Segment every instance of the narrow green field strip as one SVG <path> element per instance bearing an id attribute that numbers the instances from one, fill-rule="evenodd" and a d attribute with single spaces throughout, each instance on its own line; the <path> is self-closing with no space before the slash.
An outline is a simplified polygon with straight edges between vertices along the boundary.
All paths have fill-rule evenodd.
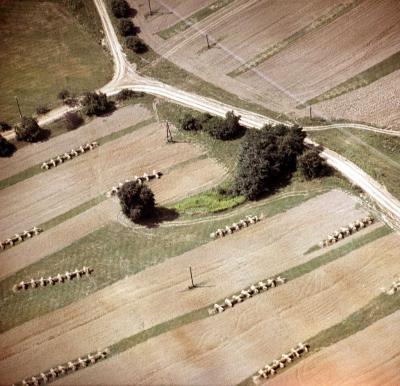
<path id="1" fill-rule="evenodd" d="M 308 100 L 301 105 L 298 105 L 297 108 L 303 108 L 327 100 L 335 98 L 339 96 L 367 86 L 376 81 L 390 74 L 395 71 L 400 70 L 400 51 L 399 51 L 364 71 L 354 76 L 325 92 L 313 98 Z"/>
<path id="2" fill-rule="evenodd" d="M 41 163 L 29 168 L 21 172 L 0 181 L 0 190 L 6 188 L 22 181 L 26 179 L 34 176 L 45 171 L 41 169 Z M 138 129 L 150 124 L 150 123 L 155 122 L 154 118 L 150 118 L 135 125 L 107 135 L 96 140 L 101 145 L 103 145 L 110 141 L 115 140 L 125 135 L 129 134 Z M 47 158 L 57 155 L 53 154 Z M 67 162 L 74 162 L 72 160 Z M 46 160 L 44 158 L 43 162 Z"/>
<path id="3" fill-rule="evenodd" d="M 319 17 L 309 24 L 283 40 L 276 43 L 257 55 L 252 59 L 248 61 L 226 75 L 233 77 L 236 77 L 259 65 L 288 47 L 303 37 L 307 34 L 317 30 L 327 25 L 357 6 L 362 0 L 353 0 L 349 2 L 340 4 L 332 9 L 326 14 Z"/>
<path id="4" fill-rule="evenodd" d="M 26 267 L 12 275 L 0 281 L 0 306 L 3 316 L 0 321 L 0 333 L 8 330 L 27 321 L 68 305 L 116 282 L 130 275 L 136 274 L 146 268 L 160 263 L 169 258 L 180 255 L 204 244 L 210 242 L 209 234 L 217 228 L 226 225 L 226 219 L 222 218 L 199 223 L 195 223 L 177 227 L 139 228 L 131 229 L 123 226 L 118 223 L 111 223 L 100 228 L 60 250 Z M 35 277 L 47 276 L 67 271 L 84 265 L 89 266 L 96 269 L 90 279 L 66 283 L 51 287 L 29 290 L 23 293 L 13 293 L 11 289 L 15 283 Z M 290 209 L 318 195 L 322 191 L 306 193 L 302 192 L 297 196 L 286 197 L 246 211 L 246 214 L 253 215 L 261 212 L 270 217 Z M 237 221 L 244 215 L 239 211 L 228 221 Z M 94 202 L 90 202 L 83 205 L 79 210 L 83 211 L 85 205 L 91 206 Z M 63 219 L 58 218 L 52 220 L 55 224 Z M 74 215 L 70 213 L 62 216 L 68 217 Z"/>
<path id="5" fill-rule="evenodd" d="M 320 332 L 306 341 L 310 346 L 310 352 L 284 368 L 279 370 L 279 374 L 296 365 L 306 358 L 321 350 L 349 337 L 354 334 L 365 329 L 374 323 L 392 314 L 400 309 L 400 293 L 390 296 L 383 293 L 373 299 L 366 305 L 349 316 L 339 323 L 327 329 Z M 254 386 L 251 375 L 250 377 L 241 382 L 236 386 Z M 254 373 L 258 370 L 259 369 L 254 369 Z"/>
<path id="6" fill-rule="evenodd" d="M 166 40 L 177 34 L 186 30 L 195 24 L 206 18 L 217 11 L 233 2 L 235 0 L 218 0 L 208 6 L 201 9 L 197 11 L 188 17 L 169 27 L 165 29 L 158 32 L 157 33 L 162 39 Z"/>

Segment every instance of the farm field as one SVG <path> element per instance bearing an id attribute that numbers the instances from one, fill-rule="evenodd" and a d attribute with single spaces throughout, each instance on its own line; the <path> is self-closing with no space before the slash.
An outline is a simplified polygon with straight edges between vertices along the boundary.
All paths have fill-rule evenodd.
<path id="1" fill-rule="evenodd" d="M 18 95 L 23 115 L 31 115 L 40 104 L 54 105 L 57 101 L 57 94 L 62 88 L 67 88 L 76 94 L 101 87 L 111 79 L 112 67 L 111 60 L 101 46 L 100 22 L 93 3 L 89 1 L 82 2 L 83 11 L 80 12 L 81 18 L 77 19 L 69 8 L 61 1 L 19 1 L 7 0 L 0 3 L 0 42 L 2 49 L 0 55 L 1 66 L 0 79 L 0 85 L 2 92 L 0 99 L 0 119 L 15 123 L 18 118 L 18 110 L 16 106 L 14 97 Z"/>
<path id="2" fill-rule="evenodd" d="M 300 363 L 280 376 L 270 380 L 268 384 L 272 386 L 295 384 L 299 385 L 320 385 L 328 378 L 331 386 L 369 385 L 373 384 L 390 385 L 400 383 L 400 358 L 399 351 L 400 337 L 398 333 L 391 334 L 392 327 L 400 324 L 400 310 L 380 320 L 364 330 L 359 332 L 344 340 L 325 349 Z"/>
<path id="3" fill-rule="evenodd" d="M 342 258 L 260 296 L 254 298 L 219 315 L 195 322 L 146 341 L 123 353 L 79 374 L 75 374 L 59 383 L 94 384 L 100 382 L 122 384 L 132 382 L 136 384 L 151 384 L 155 383 L 168 384 L 236 384 L 282 353 L 296 344 L 340 321 L 379 294 L 381 283 L 390 282 L 393 272 L 400 268 L 395 248 L 399 246 L 398 236 L 391 235 L 353 252 Z M 137 364 L 133 367 L 127 365 L 132 362 Z"/>
<path id="4" fill-rule="evenodd" d="M 355 208 L 353 199 L 339 191 L 330 191 L 284 213 L 277 215 L 239 233 L 235 237 L 222 239 L 191 250 L 122 280 L 70 305 L 23 324 L 2 334 L 2 350 L 4 360 L 0 366 L 0 374 L 4 374 L 11 365 L 16 370 L 11 373 L 21 376 L 37 371 L 42 366 L 51 366 L 91 350 L 95 347 L 102 347 L 169 319 L 208 305 L 217 299 L 265 277 L 273 275 L 312 259 L 317 253 L 303 255 L 316 241 L 343 224 L 361 216 L 363 211 Z M 186 292 L 187 280 L 186 266 L 194 266 L 197 280 L 206 286 L 193 292 Z M 373 226 L 353 237 L 361 237 L 366 232 L 373 231 Z M 30 361 L 22 359 L 25 355 L 32 357 Z M 174 298 L 173 308 L 168 300 Z M 56 350 L 60 345 L 64 347 L 63 351 Z M 279 251 L 280 259 L 276 259 L 276 251 Z M 156 284 L 150 279 L 157 276 Z M 34 360 L 31 351 L 34 347 L 35 353 Z M 302 230 L 301 235 L 297 230 L 299 226 Z M 323 207 L 326 214 L 320 213 Z M 22 367 L 16 363 L 25 363 Z M 228 275 L 231 280 L 224 280 Z M 215 254 L 216 247 L 220 253 Z M 79 336 L 79 342 L 74 338 Z M 213 228 L 207 227 L 208 232 Z M 72 345 L 67 342 L 75 341 Z"/>

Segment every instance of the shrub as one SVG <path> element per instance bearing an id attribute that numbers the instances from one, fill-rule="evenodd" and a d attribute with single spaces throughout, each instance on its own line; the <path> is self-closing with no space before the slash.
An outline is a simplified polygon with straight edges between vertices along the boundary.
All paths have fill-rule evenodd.
<path id="1" fill-rule="evenodd" d="M 45 139 L 49 132 L 48 130 L 44 130 L 40 127 L 35 119 L 31 117 L 23 117 L 21 123 L 22 124 L 17 125 L 15 130 L 16 134 L 17 141 L 36 142 Z"/>
<path id="2" fill-rule="evenodd" d="M 124 36 L 136 35 L 137 31 L 137 29 L 131 20 L 127 19 L 121 19 L 119 23 L 119 30 L 121 35 Z"/>
<path id="3" fill-rule="evenodd" d="M 70 92 L 66 89 L 62 89 L 58 94 L 58 99 L 63 100 L 64 100 L 70 97 L 71 96 Z"/>
<path id="4" fill-rule="evenodd" d="M 235 177 L 235 189 L 236 193 L 241 194 L 252 200 L 256 199 L 261 195 L 265 193 L 269 193 L 283 181 L 285 181 L 295 169 L 297 156 L 303 152 L 305 134 L 300 127 L 289 127 L 282 125 L 274 127 L 266 125 L 261 130 L 251 129 L 247 131 L 245 138 L 241 146 Z"/>
<path id="5" fill-rule="evenodd" d="M 146 52 L 148 49 L 146 45 L 139 37 L 135 36 L 129 36 L 126 40 L 126 46 L 133 51 L 138 54 Z"/>
<path id="6" fill-rule="evenodd" d="M 45 105 L 41 105 L 36 108 L 36 113 L 39 115 L 45 114 L 49 112 L 51 110 Z"/>
<path id="7" fill-rule="evenodd" d="M 67 112 L 64 116 L 66 122 L 66 126 L 67 130 L 73 130 L 80 126 L 83 122 L 84 121 L 82 117 L 79 113 L 75 112 Z"/>
<path id="8" fill-rule="evenodd" d="M 125 18 L 129 16 L 130 12 L 130 8 L 128 4 L 125 0 L 112 0 L 111 5 L 111 10 L 115 17 L 120 18 Z"/>
<path id="9" fill-rule="evenodd" d="M 327 175 L 329 168 L 325 161 L 319 156 L 320 152 L 317 148 L 312 148 L 306 150 L 298 159 L 298 166 L 302 174 L 306 180 L 309 180 Z"/>
<path id="10" fill-rule="evenodd" d="M 108 99 L 106 95 L 100 92 L 99 93 L 93 92 L 87 92 L 84 97 L 82 103 L 84 107 L 84 111 L 86 115 L 90 116 L 95 115 L 101 115 L 110 111 L 114 107 L 112 102 L 108 101 Z"/>
<path id="11" fill-rule="evenodd" d="M 0 123 L 0 132 L 3 132 L 11 129 L 11 126 L 7 123 L 3 121 L 1 122 Z"/>
<path id="12" fill-rule="evenodd" d="M 150 188 L 135 181 L 129 181 L 124 184 L 119 191 L 118 194 L 122 211 L 126 216 L 134 222 L 152 217 L 155 212 L 155 202 L 154 195 Z"/>
<path id="13" fill-rule="evenodd" d="M 79 103 L 78 99 L 74 97 L 69 97 L 64 100 L 64 104 L 70 107 L 74 107 L 78 105 Z"/>
<path id="14" fill-rule="evenodd" d="M 122 101 L 135 98 L 144 96 L 144 93 L 140 92 L 136 92 L 132 90 L 128 89 L 122 89 L 116 96 L 116 100 L 118 101 Z"/>
<path id="15" fill-rule="evenodd" d="M 238 137 L 246 130 L 239 124 L 240 116 L 235 116 L 233 112 L 228 112 L 225 119 L 218 117 L 212 117 L 207 119 L 203 118 L 204 120 L 202 125 L 204 130 L 208 132 L 211 137 L 222 140 L 229 140 L 234 139 Z"/>
<path id="16" fill-rule="evenodd" d="M 0 136 L 0 157 L 10 157 L 16 150 L 16 149 L 15 145 L 11 143 L 5 138 L 1 135 Z"/>
<path id="17" fill-rule="evenodd" d="M 201 126 L 196 118 L 191 115 L 192 114 L 186 113 L 180 118 L 179 122 L 181 129 L 185 130 L 186 131 L 194 131 L 201 130 Z"/>

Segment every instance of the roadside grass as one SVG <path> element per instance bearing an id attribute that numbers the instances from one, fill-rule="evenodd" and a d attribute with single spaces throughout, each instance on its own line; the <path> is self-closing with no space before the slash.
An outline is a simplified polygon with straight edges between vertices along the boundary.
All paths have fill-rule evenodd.
<path id="1" fill-rule="evenodd" d="M 3 316 L 0 321 L 0 333 L 27 321 L 70 304 L 127 276 L 135 274 L 168 258 L 174 257 L 210 241 L 209 234 L 216 229 L 243 217 L 243 211 L 233 210 L 229 218 L 213 219 L 196 223 L 182 224 L 178 226 L 161 226 L 157 228 L 136 227 L 132 229 L 125 227 L 118 223 L 111 223 L 87 235 L 63 249 L 52 254 L 6 278 L 0 282 L 0 305 Z M 35 277 L 48 276 L 82 267 L 84 265 L 92 267 L 95 271 L 90 278 L 66 283 L 49 288 L 29 290 L 23 293 L 13 293 L 11 289 L 15 283 Z M 264 213 L 265 216 L 270 217 L 294 207 L 326 191 L 309 185 L 309 190 L 267 199 L 257 206 L 246 208 L 247 215 Z M 52 220 L 55 224 L 64 220 L 60 217 Z M 74 213 L 66 212 L 65 219 L 71 217 Z M 47 227 L 53 226 L 50 222 L 43 225 Z"/>
<path id="2" fill-rule="evenodd" d="M 37 164 L 21 172 L 0 181 L 0 190 L 6 188 L 22 181 L 28 178 L 30 178 L 40 173 L 47 172 L 41 169 L 41 164 Z M 135 125 L 107 135 L 99 138 L 98 139 L 94 138 L 100 145 L 104 145 L 108 142 L 115 140 L 119 138 L 154 122 L 154 118 L 150 118 Z M 57 156 L 57 154 L 53 154 L 52 156 Z M 67 162 L 74 162 L 72 160 Z M 44 159 L 43 162 L 47 160 Z M 48 159 L 52 157 L 48 157 Z"/>
<path id="3" fill-rule="evenodd" d="M 92 90 L 105 84 L 111 79 L 112 69 L 111 60 L 101 46 L 101 24 L 92 0 L 80 2 L 80 8 L 73 12 L 65 4 L 64 0 L 44 1 L 31 1 L 23 0 L 2 2 L 0 6 L 0 43 L 2 47 L 0 55 L 1 66 L 0 75 L 0 85 L 2 92 L 0 99 L 0 111 L 1 119 L 14 124 L 18 118 L 18 110 L 16 106 L 14 96 L 18 96 L 22 111 L 24 115 L 32 115 L 38 105 L 46 105 L 51 108 L 57 105 L 57 93 L 65 87 L 74 93 L 79 94 L 87 90 Z"/>
<path id="4" fill-rule="evenodd" d="M 195 24 L 206 18 L 212 14 L 218 11 L 222 8 L 232 3 L 234 0 L 218 0 L 213 3 L 205 7 L 198 10 L 194 13 L 186 18 L 171 26 L 163 30 L 157 32 L 157 35 L 166 40 L 177 34 L 186 30 Z"/>
<path id="5" fill-rule="evenodd" d="M 270 58 L 283 50 L 303 37 L 307 34 L 315 31 L 327 25 L 357 6 L 361 0 L 353 0 L 346 3 L 342 3 L 332 8 L 325 14 L 319 17 L 306 26 L 299 30 L 282 41 L 276 43 L 257 55 L 253 58 L 226 75 L 233 77 L 236 77 L 259 65 Z"/>
<path id="6" fill-rule="evenodd" d="M 372 83 L 389 74 L 400 69 L 400 51 L 399 51 L 364 71 L 350 78 L 327 91 L 313 98 L 308 100 L 302 104 L 297 106 L 297 108 L 303 108 L 327 100 L 332 99 L 344 94 L 355 90 L 359 88 L 367 86 Z"/>
<path id="7" fill-rule="evenodd" d="M 386 136 L 374 133 L 351 129 L 331 129 L 322 131 L 308 132 L 308 136 L 320 144 L 340 154 L 353 162 L 372 177 L 385 186 L 388 191 L 398 198 L 400 198 L 400 138 L 391 136 Z"/>

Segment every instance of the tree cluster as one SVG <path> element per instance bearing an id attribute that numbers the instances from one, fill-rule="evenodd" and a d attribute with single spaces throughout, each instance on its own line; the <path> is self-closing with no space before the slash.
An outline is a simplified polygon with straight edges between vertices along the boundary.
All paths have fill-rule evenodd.
<path id="1" fill-rule="evenodd" d="M 93 92 L 87 92 L 84 96 L 82 103 L 86 115 L 90 116 L 94 115 L 98 116 L 104 114 L 113 110 L 114 106 L 113 102 L 108 100 L 107 95 L 100 92 L 99 93 Z"/>
<path id="2" fill-rule="evenodd" d="M 123 101 L 134 98 L 141 97 L 144 95 L 142 92 L 138 92 L 128 89 L 122 89 L 116 96 L 116 100 L 119 101 Z"/>
<path id="3" fill-rule="evenodd" d="M 117 18 L 125 18 L 129 16 L 131 12 L 129 5 L 126 0 L 112 0 L 111 4 L 111 8 L 113 15 Z"/>
<path id="4" fill-rule="evenodd" d="M 35 119 L 31 117 L 23 117 L 20 124 L 16 126 L 15 131 L 17 140 L 20 141 L 33 142 L 37 142 L 44 139 L 49 135 L 49 131 L 45 130 L 40 127 Z"/>
<path id="5" fill-rule="evenodd" d="M 5 138 L 1 135 L 0 136 L 0 157 L 10 157 L 15 152 L 16 148 L 14 144 L 10 142 Z"/>
<path id="6" fill-rule="evenodd" d="M 82 117 L 79 113 L 75 112 L 66 112 L 64 116 L 66 122 L 66 126 L 67 130 L 73 130 L 80 126 L 83 122 L 84 121 Z"/>
<path id="7" fill-rule="evenodd" d="M 265 125 L 261 130 L 252 129 L 248 130 L 241 146 L 235 177 L 235 189 L 236 193 L 243 195 L 252 200 L 256 199 L 263 194 L 273 191 L 283 180 L 287 179 L 296 168 L 297 157 L 303 153 L 305 134 L 300 127 L 288 127 L 284 125 L 274 126 Z"/>
<path id="8" fill-rule="evenodd" d="M 306 180 L 310 180 L 321 177 L 326 176 L 329 172 L 329 167 L 325 161 L 320 156 L 320 150 L 316 148 L 312 148 L 304 151 L 302 155 L 298 157 L 298 166 L 302 174 Z"/>
<path id="9" fill-rule="evenodd" d="M 139 29 L 134 24 L 131 20 L 127 19 L 121 19 L 119 22 L 119 31 L 122 36 L 127 36 L 136 35 Z"/>
<path id="10" fill-rule="evenodd" d="M 224 140 L 229 140 L 237 138 L 245 133 L 245 128 L 239 124 L 240 116 L 236 116 L 233 112 L 227 112 L 225 119 L 205 113 L 197 117 L 187 113 L 181 118 L 179 122 L 181 129 L 188 131 L 197 131 L 202 130 L 206 132 L 211 136 L 217 139 Z"/>
<path id="11" fill-rule="evenodd" d="M 129 181 L 124 184 L 119 191 L 118 194 L 122 211 L 126 216 L 134 222 L 136 222 L 153 216 L 155 212 L 155 200 L 154 195 L 150 188 L 135 181 Z"/>
<path id="12" fill-rule="evenodd" d="M 136 36 L 128 36 L 126 39 L 126 46 L 134 52 L 140 54 L 146 52 L 148 49 L 147 45 L 143 42 L 143 40 Z"/>

